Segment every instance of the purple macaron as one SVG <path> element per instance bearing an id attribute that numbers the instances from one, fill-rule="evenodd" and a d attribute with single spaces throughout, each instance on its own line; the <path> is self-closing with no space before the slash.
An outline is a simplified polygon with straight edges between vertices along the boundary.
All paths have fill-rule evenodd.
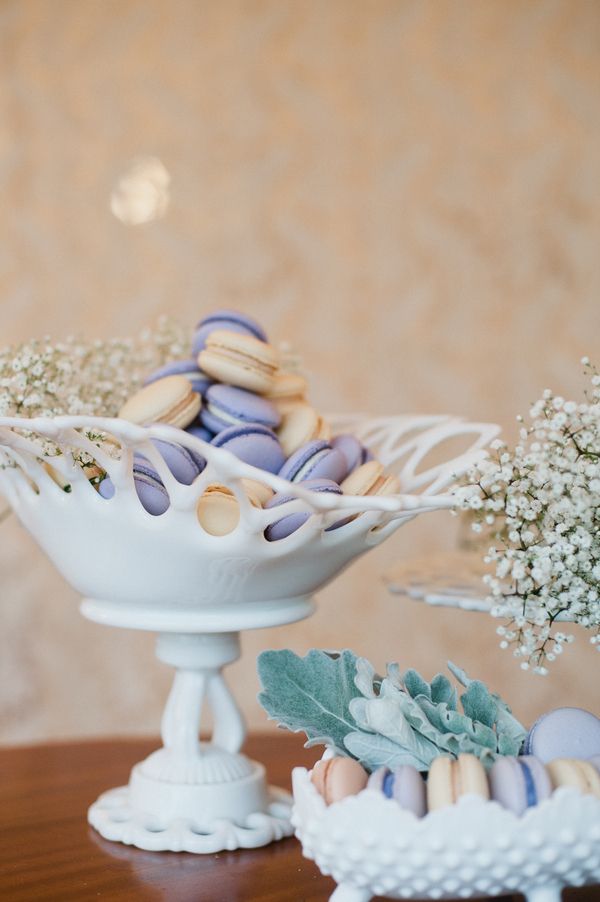
<path id="1" fill-rule="evenodd" d="M 313 440 L 302 446 L 290 456 L 280 470 L 278 475 L 292 482 L 302 482 L 308 479 L 329 479 L 337 483 L 341 482 L 345 477 L 347 466 L 346 459 L 340 451 L 331 447 L 329 443 L 323 440 Z"/>
<path id="2" fill-rule="evenodd" d="M 285 459 L 283 451 L 275 433 L 270 429 L 259 424 L 249 424 L 242 426 L 232 426 L 222 431 L 213 439 L 212 444 L 216 447 L 224 448 L 232 453 L 244 462 L 272 473 L 277 473 L 283 464 Z"/>
<path id="3" fill-rule="evenodd" d="M 553 790 L 550 778 L 543 763 L 536 757 L 528 755 L 519 757 L 503 756 L 497 759 L 490 770 L 489 777 L 491 798 L 518 816 L 522 815 L 527 809 L 540 803 L 551 796 Z"/>
<path id="4" fill-rule="evenodd" d="M 341 452 L 346 460 L 347 468 L 346 476 L 348 475 L 358 467 L 372 459 L 373 455 L 356 437 L 350 434 L 341 434 L 331 439 L 331 447 Z"/>
<path id="5" fill-rule="evenodd" d="M 214 312 L 200 321 L 197 325 L 192 344 L 192 354 L 197 356 L 204 347 L 208 336 L 212 332 L 218 330 L 226 330 L 249 335 L 262 341 L 267 342 L 266 334 L 260 325 L 253 319 L 237 311 L 226 309 L 222 309 Z"/>
<path id="6" fill-rule="evenodd" d="M 166 364 L 152 373 L 144 381 L 144 385 L 147 385 L 169 376 L 176 375 L 181 375 L 188 379 L 192 386 L 193 391 L 203 396 L 209 387 L 213 384 L 213 380 L 199 368 L 197 361 L 193 358 L 180 361 L 174 361 Z"/>
<path id="7" fill-rule="evenodd" d="M 177 443 L 152 438 L 152 442 L 163 458 L 168 468 L 177 481 L 189 486 L 204 469 L 206 465 L 206 461 L 200 454 Z M 147 459 L 141 454 L 136 454 L 135 459 L 147 464 Z"/>
<path id="8" fill-rule="evenodd" d="M 133 470 L 135 489 L 143 508 L 154 517 L 164 513 L 170 505 L 169 496 L 157 472 L 151 467 L 138 460 L 133 463 Z M 112 498 L 115 493 L 115 489 L 111 479 L 107 477 L 99 484 L 98 491 L 101 496 L 106 499 Z"/>
<path id="9" fill-rule="evenodd" d="M 265 538 L 269 541 L 276 541 L 287 537 L 297 530 L 308 520 L 310 513 L 306 512 L 296 512 L 283 517 L 268 526 L 264 532 Z M 342 494 L 341 488 L 334 482 L 328 479 L 313 479 L 303 482 L 303 487 L 316 492 L 330 492 L 338 495 Z M 281 492 L 275 494 L 265 505 L 266 510 L 293 500 L 296 496 L 290 493 Z"/>
<path id="10" fill-rule="evenodd" d="M 274 430 L 280 425 L 281 417 L 276 407 L 268 400 L 250 391 L 237 387 L 225 384 L 215 384 L 207 391 L 204 405 L 199 417 L 203 425 L 214 433 L 218 433 L 232 425 L 236 426 L 252 423 L 256 423 Z"/>
<path id="11" fill-rule="evenodd" d="M 418 770 L 410 765 L 403 765 L 392 771 L 385 767 L 381 767 L 372 774 L 368 781 L 367 788 L 382 792 L 388 798 L 393 799 L 404 809 L 410 811 L 417 817 L 423 817 L 426 813 L 426 788 L 424 780 Z"/>
<path id="12" fill-rule="evenodd" d="M 196 422 L 185 428 L 185 432 L 208 443 L 210 443 L 214 437 L 214 433 L 202 425 Z"/>
<path id="13" fill-rule="evenodd" d="M 590 712 L 583 709 L 571 707 L 563 707 L 551 711 L 543 715 L 534 723 L 527 736 L 523 749 L 524 755 L 534 755 L 546 764 L 556 758 L 588 759 L 600 753 L 600 719 Z"/>

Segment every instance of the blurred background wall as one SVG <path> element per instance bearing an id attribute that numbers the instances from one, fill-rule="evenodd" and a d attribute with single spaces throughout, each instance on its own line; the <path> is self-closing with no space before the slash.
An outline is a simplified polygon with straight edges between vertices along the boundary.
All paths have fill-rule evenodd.
<path id="1" fill-rule="evenodd" d="M 452 412 L 499 422 L 514 436 L 514 419 L 548 384 L 567 395 L 581 391 L 580 356 L 600 357 L 600 6 L 593 0 L 371 0 L 20 0 L 0 1 L 0 301 L 2 342 L 76 332 L 101 336 L 132 334 L 165 311 L 191 324 L 214 306 L 236 306 L 259 317 L 275 339 L 291 338 L 313 376 L 312 399 L 323 410 Z M 12 517 L 0 527 L 0 742 L 103 733 L 156 732 L 171 673 L 154 659 L 151 636 L 96 626 L 78 616 L 78 599 Z M 498 650 L 494 621 L 485 616 L 430 610 L 388 596 L 380 575 L 399 561 L 453 547 L 456 525 L 444 514 L 409 525 L 322 592 L 318 614 L 302 624 L 244 636 L 244 658 L 229 674 L 254 728 L 267 726 L 256 701 L 255 655 L 263 647 L 351 647 L 380 663 L 394 659 L 433 675 L 449 657 L 503 691 L 526 721 L 551 705 L 570 703 L 597 708 L 598 657 L 582 633 L 545 679 L 522 673 L 508 652 Z M 109 210 L 109 196 L 120 176 L 140 154 L 158 156 L 171 175 L 172 200 L 164 218 L 134 228 L 119 221 Z"/>

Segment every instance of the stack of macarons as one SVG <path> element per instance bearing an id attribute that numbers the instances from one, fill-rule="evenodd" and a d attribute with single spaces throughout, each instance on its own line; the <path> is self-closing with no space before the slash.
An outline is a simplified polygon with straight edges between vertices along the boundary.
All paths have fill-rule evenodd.
<path id="1" fill-rule="evenodd" d="M 455 759 L 443 756 L 434 759 L 426 775 L 408 764 L 392 770 L 382 766 L 369 775 L 356 760 L 344 757 L 333 757 L 318 762 L 312 770 L 311 780 L 328 805 L 367 789 L 381 793 L 418 817 L 453 804 L 465 795 L 473 795 L 498 803 L 518 816 L 547 799 L 560 787 L 571 787 L 600 799 L 600 719 L 589 712 L 575 708 L 561 708 L 550 712 L 539 719 L 530 730 L 521 756 L 499 756 L 487 772 L 480 760 L 472 754 L 461 754 Z"/>
<path id="2" fill-rule="evenodd" d="M 300 374 L 283 370 L 277 349 L 270 344 L 263 328 L 253 319 L 234 310 L 218 310 L 199 321 L 193 336 L 190 358 L 169 363 L 147 376 L 143 388 L 125 403 L 118 416 L 139 425 L 162 423 L 174 426 L 217 447 L 224 448 L 248 464 L 318 492 L 358 495 L 388 495 L 400 490 L 397 478 L 383 473 L 383 468 L 355 436 L 348 434 L 333 436 L 331 427 L 307 401 L 307 382 Z M 235 527 L 239 519 L 239 506 L 232 492 L 224 485 L 211 485 L 198 510 L 200 522 L 212 534 L 224 535 Z M 148 461 L 135 459 L 134 482 L 143 507 L 151 514 L 162 514 L 169 505 L 168 494 L 159 475 Z M 161 443 L 160 452 L 175 478 L 189 485 L 206 464 L 200 455 L 186 455 L 186 449 L 174 443 Z M 268 541 L 277 541 L 292 534 L 309 518 L 306 512 L 285 516 L 264 531 Z M 289 493 L 275 494 L 264 485 L 260 491 L 255 490 L 248 497 L 253 505 L 270 508 L 284 503 L 294 496 Z M 111 497 L 115 488 L 107 478 L 98 486 L 102 497 Z M 328 528 L 336 529 L 354 519 L 348 516 Z M 215 524 L 207 512 L 224 511 Z"/>

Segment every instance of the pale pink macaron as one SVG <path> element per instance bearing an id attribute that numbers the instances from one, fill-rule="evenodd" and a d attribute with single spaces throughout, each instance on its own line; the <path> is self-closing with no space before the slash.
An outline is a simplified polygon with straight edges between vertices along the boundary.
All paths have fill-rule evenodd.
<path id="1" fill-rule="evenodd" d="M 349 796 L 355 795 L 366 787 L 368 779 L 368 774 L 360 764 L 354 759 L 339 756 L 317 762 L 312 770 L 311 777 L 312 783 L 328 805 L 340 801 Z"/>

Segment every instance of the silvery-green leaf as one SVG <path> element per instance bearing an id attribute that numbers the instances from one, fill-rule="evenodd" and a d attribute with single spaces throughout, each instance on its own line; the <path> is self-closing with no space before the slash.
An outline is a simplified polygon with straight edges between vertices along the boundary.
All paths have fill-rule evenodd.
<path id="1" fill-rule="evenodd" d="M 374 686 L 376 676 L 374 668 L 368 660 L 362 657 L 357 659 L 356 664 L 356 672 L 354 680 L 356 687 L 365 698 L 374 698 L 376 694 Z"/>
<path id="2" fill-rule="evenodd" d="M 431 690 L 429 685 L 415 669 L 409 669 L 404 673 L 402 681 L 406 690 L 412 698 L 422 695 L 431 700 Z"/>
<path id="3" fill-rule="evenodd" d="M 344 754 L 344 737 L 356 728 L 348 708 L 350 701 L 359 695 L 354 680 L 356 669 L 356 655 L 347 650 L 334 657 L 313 648 L 303 659 L 289 650 L 265 651 L 258 657 L 258 672 L 263 688 L 258 699 L 270 718 L 294 732 L 304 731 L 309 739 L 307 745 L 324 744 Z"/>
<path id="4" fill-rule="evenodd" d="M 452 662 L 448 661 L 447 666 L 449 670 L 461 685 L 467 688 L 472 681 L 468 676 L 464 670 L 456 665 Z"/>
<path id="5" fill-rule="evenodd" d="M 386 668 L 387 678 L 387 682 L 398 689 L 403 690 L 402 679 L 400 668 L 398 663 L 388 663 Z"/>
<path id="6" fill-rule="evenodd" d="M 437 674 L 431 682 L 431 700 L 435 703 L 443 703 L 447 704 L 449 708 L 456 709 L 457 705 L 457 692 L 448 679 L 442 674 Z"/>
<path id="7" fill-rule="evenodd" d="M 412 728 L 404 716 L 398 701 L 390 697 L 366 700 L 364 705 L 360 709 L 361 724 L 364 728 L 388 738 L 408 754 L 420 761 L 421 769 L 426 769 L 438 752 L 438 747 Z M 357 711 L 357 706 L 353 701 L 350 706 L 351 714 L 356 717 Z"/>
<path id="8" fill-rule="evenodd" d="M 493 727 L 496 721 L 497 711 L 497 706 L 492 698 L 488 689 L 481 681 L 473 680 L 470 683 L 465 693 L 461 694 L 461 701 L 464 712 L 472 721 L 481 723 L 491 728 Z"/>
<path id="9" fill-rule="evenodd" d="M 349 753 L 360 761 L 366 769 L 372 772 L 382 766 L 394 769 L 406 764 L 414 766 L 418 769 L 422 767 L 419 760 L 385 737 L 377 734 L 358 732 L 351 732 L 345 738 L 345 746 Z"/>
<path id="10" fill-rule="evenodd" d="M 464 714 L 449 708 L 443 703 L 435 705 L 425 699 L 418 699 L 419 704 L 430 723 L 434 726 L 444 735 L 450 733 L 457 735 L 466 735 L 475 743 L 496 750 L 497 742 L 496 732 L 484 723 L 474 721 Z M 446 738 L 446 742 L 450 741 Z"/>

